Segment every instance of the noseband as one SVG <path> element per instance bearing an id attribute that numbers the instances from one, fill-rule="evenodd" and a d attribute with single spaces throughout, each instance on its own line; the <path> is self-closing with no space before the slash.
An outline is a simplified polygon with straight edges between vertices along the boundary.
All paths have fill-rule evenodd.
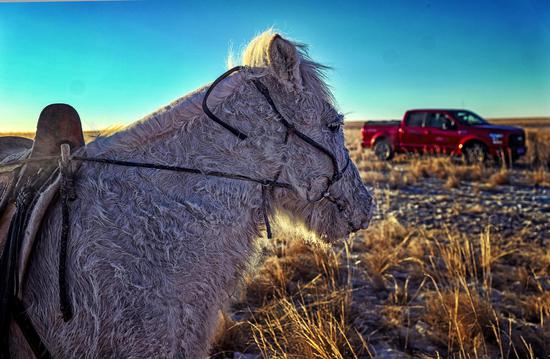
<path id="1" fill-rule="evenodd" d="M 318 202 L 323 199 L 327 199 L 336 204 L 336 200 L 331 195 L 330 191 L 331 187 L 341 179 L 349 166 L 350 158 L 348 155 L 345 166 L 340 171 L 337 159 L 333 153 L 321 144 L 297 129 L 294 125 L 285 118 L 278 109 L 270 94 L 268 89 L 262 82 L 257 79 L 253 79 L 252 81 L 256 88 L 262 95 L 270 106 L 277 118 L 285 127 L 287 132 L 285 138 L 286 140 L 292 134 L 329 157 L 333 168 L 333 173 L 328 179 L 326 189 L 319 198 L 313 200 L 309 199 L 310 202 Z M 236 66 L 223 74 L 215 80 L 205 93 L 202 104 L 203 110 L 209 118 L 226 129 L 239 139 L 243 140 L 249 137 L 246 134 L 217 117 L 208 107 L 207 101 L 209 96 L 215 87 L 231 74 L 244 69 L 244 66 Z M 339 210 L 343 211 L 340 205 L 337 205 Z"/>

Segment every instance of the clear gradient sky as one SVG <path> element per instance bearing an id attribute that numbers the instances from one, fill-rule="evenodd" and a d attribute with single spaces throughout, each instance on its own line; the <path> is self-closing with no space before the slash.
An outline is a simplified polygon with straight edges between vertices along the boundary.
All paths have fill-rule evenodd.
<path id="1" fill-rule="evenodd" d="M 49 103 L 62 102 L 71 104 L 79 111 L 85 128 L 92 130 L 134 121 L 163 105 L 211 81 L 224 71 L 229 46 L 237 53 L 258 32 L 272 26 L 294 39 L 309 44 L 312 58 L 333 67 L 329 78 L 341 110 L 348 114 L 347 119 L 397 118 L 409 107 L 467 107 L 487 117 L 523 116 L 550 116 L 550 2 L 546 0 L 496 0 L 458 1 L 414 0 L 322 1 L 188 1 L 144 0 L 122 2 L 28 3 L 0 3 L 0 132 L 33 130 L 40 110 Z"/>

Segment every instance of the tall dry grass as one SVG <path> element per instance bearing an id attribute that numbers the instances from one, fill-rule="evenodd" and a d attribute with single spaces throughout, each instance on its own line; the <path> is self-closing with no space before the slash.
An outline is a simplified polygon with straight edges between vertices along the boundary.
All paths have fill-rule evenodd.
<path id="1" fill-rule="evenodd" d="M 234 307 L 247 314 L 232 325 L 239 330 L 239 339 L 216 347 L 215 353 L 242 352 L 255 353 L 263 358 L 360 358 L 386 355 L 461 358 L 501 358 L 545 357 L 550 354 L 550 251 L 524 242 L 519 238 L 505 242 L 489 229 L 477 237 L 443 230 L 429 232 L 407 228 L 392 217 L 375 224 L 373 228 L 334 250 L 312 247 L 302 238 L 279 239 L 279 247 L 271 249 L 261 268 L 251 277 L 241 299 Z"/>
<path id="2" fill-rule="evenodd" d="M 486 358 L 544 358 L 550 356 L 550 249 L 523 240 L 521 234 L 505 240 L 488 228 L 479 235 L 453 232 L 449 229 L 426 230 L 406 227 L 391 216 L 372 225 L 370 229 L 333 250 L 307 245 L 309 234 L 275 232 L 280 235 L 268 249 L 261 266 L 246 281 L 242 294 L 232 309 L 234 316 L 214 351 L 216 357 L 230 357 L 234 353 L 253 353 L 263 358 L 353 358 L 357 357 Z M 529 130 L 528 144 L 529 152 L 516 169 L 500 166 L 467 166 L 442 156 L 399 156 L 392 162 L 378 162 L 371 153 L 361 149 L 358 127 L 347 131 L 350 153 L 366 182 L 377 188 L 396 189 L 434 179 L 447 188 L 458 189 L 463 181 L 476 182 L 488 188 L 504 185 L 549 185 L 547 162 L 550 140 L 542 129 Z M 481 205 L 466 209 L 471 213 L 485 211 Z M 380 201 L 383 214 L 389 198 Z M 458 208 L 456 215 L 460 215 L 464 208 Z M 377 191 L 382 196 L 390 191 Z"/>
<path id="3" fill-rule="evenodd" d="M 226 327 L 226 335 L 231 338 L 230 343 L 226 337 L 222 337 L 213 351 L 215 357 L 224 357 L 224 353 L 236 351 L 250 351 L 258 354 L 265 358 L 363 358 L 369 356 L 369 348 L 365 339 L 350 323 L 351 298 L 352 290 L 349 246 L 345 244 L 338 250 L 331 250 L 323 246 L 316 246 L 303 236 L 295 235 L 287 238 L 280 238 L 275 240 L 261 266 L 254 274 L 248 277 L 238 308 L 246 308 L 246 319 Z"/>

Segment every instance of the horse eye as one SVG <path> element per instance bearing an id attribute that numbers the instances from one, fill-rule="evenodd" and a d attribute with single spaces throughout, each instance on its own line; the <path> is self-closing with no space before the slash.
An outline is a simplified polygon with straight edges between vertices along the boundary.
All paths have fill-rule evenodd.
<path id="1" fill-rule="evenodd" d="M 333 132 L 338 132 L 340 129 L 342 125 L 340 122 L 331 122 L 333 123 L 329 123 L 328 126 L 329 130 L 331 130 Z"/>

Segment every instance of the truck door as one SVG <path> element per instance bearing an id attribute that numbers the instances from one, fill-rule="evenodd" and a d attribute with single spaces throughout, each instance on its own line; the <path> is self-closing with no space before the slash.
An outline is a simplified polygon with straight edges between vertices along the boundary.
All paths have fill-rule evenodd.
<path id="1" fill-rule="evenodd" d="M 425 149 L 429 152 L 437 154 L 441 153 L 450 154 L 457 148 L 460 138 L 458 135 L 458 130 L 455 122 L 447 113 L 440 111 L 434 111 L 426 113 L 424 137 L 423 137 Z"/>
<path id="2" fill-rule="evenodd" d="M 423 142 L 423 134 L 424 130 L 423 125 L 426 117 L 426 113 L 418 111 L 419 112 L 411 112 L 407 113 L 406 117 L 403 124 L 399 129 L 400 135 L 400 145 L 401 149 L 407 152 L 417 152 L 421 151 L 424 145 Z"/>

